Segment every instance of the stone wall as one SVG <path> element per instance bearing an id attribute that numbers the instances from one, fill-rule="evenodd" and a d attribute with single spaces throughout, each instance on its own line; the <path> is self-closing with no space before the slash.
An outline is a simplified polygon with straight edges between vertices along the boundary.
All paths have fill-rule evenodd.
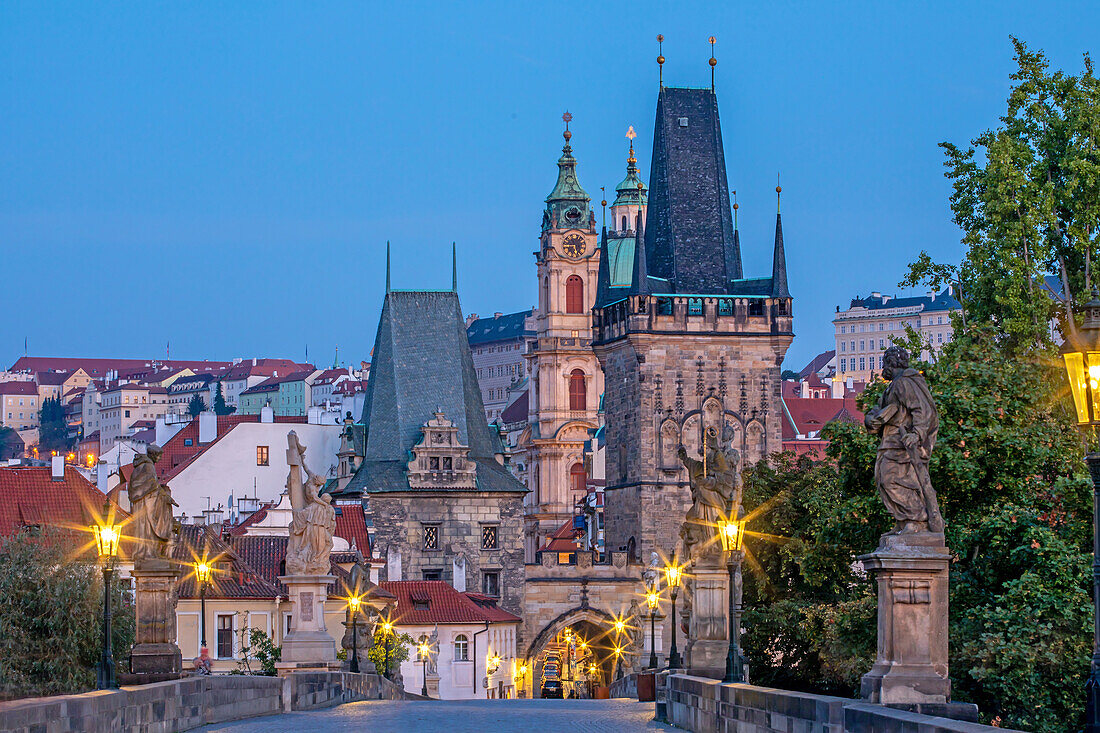
<path id="1" fill-rule="evenodd" d="M 212 724 L 297 710 L 304 710 L 356 700 L 404 698 L 404 692 L 391 682 L 377 675 L 333 673 L 294 673 L 285 678 L 226 675 L 208 676 L 71 695 L 16 700 L 0 703 L 0 730 L 4 733 L 114 733 L 125 730 L 148 730 L 160 733 L 177 733 Z"/>
<path id="2" fill-rule="evenodd" d="M 307 710 L 360 700 L 390 700 L 406 698 L 404 691 L 393 682 L 377 674 L 355 674 L 348 672 L 297 672 L 287 676 L 283 691 L 283 709 L 288 710 Z"/>
<path id="3" fill-rule="evenodd" d="M 493 570 L 500 573 L 500 607 L 517 615 L 522 615 L 524 566 L 522 494 L 482 492 L 436 492 L 420 490 L 407 493 L 371 494 L 370 511 L 376 534 L 376 545 L 387 557 L 387 565 L 382 570 L 382 580 L 421 580 L 425 570 L 440 571 L 442 580 L 454 584 L 454 560 L 461 554 L 465 559 L 466 590 L 482 592 L 482 570 Z M 481 528 L 487 524 L 498 525 L 497 550 L 481 550 Z M 424 528 L 426 524 L 439 524 L 439 551 L 424 550 Z M 392 554 L 400 552 L 401 578 L 390 577 Z"/>
<path id="4" fill-rule="evenodd" d="M 661 674 L 658 679 L 658 715 L 663 708 L 669 723 L 690 731 L 716 733 L 871 733 L 875 731 L 888 731 L 900 733 L 989 733 L 1007 730 L 964 721 L 907 711 L 851 699 L 765 688 L 744 684 L 725 684 L 715 680 L 679 675 Z"/>
<path id="5" fill-rule="evenodd" d="M 201 677 L 72 695 L 27 699 L 0 703 L 0 731 L 15 733 L 111 733 L 124 730 L 156 730 L 171 733 L 188 730 L 210 724 L 283 712 L 283 680 L 270 677 L 237 676 L 218 676 Z"/>

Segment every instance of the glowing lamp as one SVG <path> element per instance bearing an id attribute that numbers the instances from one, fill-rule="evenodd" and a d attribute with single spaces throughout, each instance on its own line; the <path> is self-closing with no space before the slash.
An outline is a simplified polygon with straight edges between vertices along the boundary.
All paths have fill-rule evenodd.
<path id="1" fill-rule="evenodd" d="M 745 520 L 732 519 L 719 521 L 719 534 L 724 552 L 736 552 L 742 549 L 744 534 Z"/>
<path id="2" fill-rule="evenodd" d="M 119 543 L 121 536 L 121 525 L 114 524 L 109 518 L 101 524 L 97 523 L 92 526 L 92 531 L 95 537 L 98 554 L 100 559 L 108 560 L 117 557 Z"/>
<path id="3" fill-rule="evenodd" d="M 671 587 L 678 587 L 683 573 L 683 571 L 681 567 L 675 564 L 670 564 L 664 568 L 667 585 Z"/>
<path id="4" fill-rule="evenodd" d="M 195 571 L 196 578 L 200 584 L 205 585 L 210 582 L 211 568 L 205 561 L 201 561 L 197 563 L 196 562 Z"/>
<path id="5" fill-rule="evenodd" d="M 1100 299 L 1094 289 L 1092 300 L 1084 305 L 1085 318 L 1081 328 L 1070 334 L 1063 347 L 1063 357 L 1075 409 L 1078 424 L 1084 426 L 1095 426 L 1100 424 Z"/>
<path id="6" fill-rule="evenodd" d="M 648 606 L 650 610 L 656 610 L 658 606 L 659 600 L 659 594 L 653 591 L 649 591 L 646 596 L 646 601 Z"/>

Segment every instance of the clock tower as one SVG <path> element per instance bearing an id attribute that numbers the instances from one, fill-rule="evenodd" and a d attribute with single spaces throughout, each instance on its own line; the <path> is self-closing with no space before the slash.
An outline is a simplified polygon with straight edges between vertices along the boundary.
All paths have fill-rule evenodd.
<path id="1" fill-rule="evenodd" d="M 533 561 L 535 552 L 574 512 L 575 503 L 586 494 L 587 474 L 583 458 L 585 442 L 595 427 L 604 378 L 593 350 L 591 309 L 595 302 L 599 263 L 599 247 L 591 199 L 578 182 L 568 127 L 572 117 L 568 112 L 563 115 L 565 144 L 558 162 L 558 181 L 546 201 L 536 259 L 539 285 L 536 337 L 530 344 L 526 358 L 530 360 L 528 474 L 530 491 L 525 500 L 525 546 L 528 563 Z"/>

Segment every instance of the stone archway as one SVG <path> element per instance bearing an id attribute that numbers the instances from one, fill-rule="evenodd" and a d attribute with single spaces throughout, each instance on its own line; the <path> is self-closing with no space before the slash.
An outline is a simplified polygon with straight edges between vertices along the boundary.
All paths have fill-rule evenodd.
<path id="1" fill-rule="evenodd" d="M 578 694 L 587 694 L 587 680 L 592 677 L 601 685 L 610 684 L 614 670 L 614 660 L 611 650 L 613 646 L 609 631 L 614 626 L 615 618 L 611 613 L 592 607 L 576 607 L 561 614 L 544 626 L 527 647 L 523 661 L 531 672 L 524 684 L 529 685 L 531 697 L 541 697 L 541 685 L 548 666 L 554 666 L 558 668 L 552 675 L 561 679 L 565 688 L 578 690 Z M 596 669 L 595 675 L 590 674 L 588 670 L 569 666 L 567 659 L 569 655 L 561 639 L 568 629 L 575 640 L 572 646 L 575 657 L 585 657 Z"/>

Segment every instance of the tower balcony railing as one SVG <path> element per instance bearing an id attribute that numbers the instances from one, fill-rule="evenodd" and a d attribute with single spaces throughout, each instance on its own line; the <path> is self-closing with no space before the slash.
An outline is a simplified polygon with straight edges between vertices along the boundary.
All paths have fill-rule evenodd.
<path id="1" fill-rule="evenodd" d="M 587 337 L 545 337 L 529 341 L 529 346 L 528 353 L 553 351 L 571 349 L 587 349 L 591 347 L 592 339 Z"/>
<path id="2" fill-rule="evenodd" d="M 593 326 L 597 341 L 606 341 L 620 337 L 633 330 L 672 331 L 720 331 L 770 334 L 789 334 L 792 328 L 791 299 L 785 298 L 731 296 L 652 295 L 642 296 L 634 295 L 593 311 Z"/>

